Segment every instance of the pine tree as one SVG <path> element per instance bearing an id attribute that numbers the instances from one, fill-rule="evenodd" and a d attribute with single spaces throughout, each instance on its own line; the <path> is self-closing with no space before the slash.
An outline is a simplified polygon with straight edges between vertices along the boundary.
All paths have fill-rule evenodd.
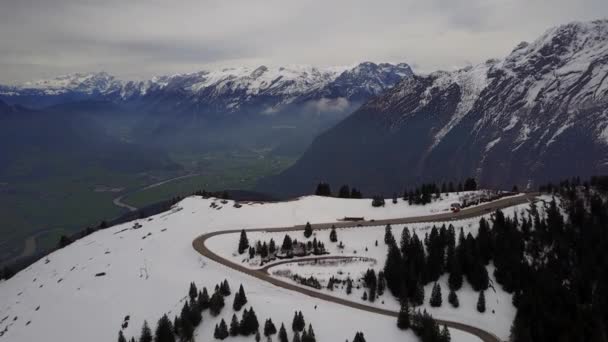
<path id="1" fill-rule="evenodd" d="M 289 342 L 288 339 L 287 333 L 283 323 L 281 323 L 281 326 L 278 333 L 278 338 L 279 342 Z"/>
<path id="2" fill-rule="evenodd" d="M 330 241 L 335 243 L 336 242 L 338 241 L 337 236 L 337 234 L 335 226 L 332 225 L 331 231 L 329 237 Z"/>
<path id="3" fill-rule="evenodd" d="M 346 291 L 347 295 L 350 295 L 352 292 L 353 283 L 351 278 L 349 276 L 346 281 L 347 282 L 347 286 Z"/>
<path id="4" fill-rule="evenodd" d="M 293 321 L 292 324 L 292 330 L 298 332 L 300 332 L 304 330 L 305 326 L 305 321 L 303 315 L 301 311 L 300 312 L 296 311 L 294 315 Z"/>
<path id="5" fill-rule="evenodd" d="M 386 287 L 386 283 L 383 270 L 378 273 L 378 281 L 377 290 L 378 296 L 382 296 Z"/>
<path id="6" fill-rule="evenodd" d="M 265 321 L 264 330 L 264 335 L 268 337 L 274 334 L 276 334 L 277 331 L 275 326 L 270 318 Z"/>
<path id="7" fill-rule="evenodd" d="M 274 240 L 274 239 L 271 238 L 269 244 L 269 253 L 272 255 L 274 255 L 276 251 L 276 244 Z"/>
<path id="8" fill-rule="evenodd" d="M 410 328 L 410 313 L 409 306 L 407 300 L 408 299 L 405 299 L 401 301 L 401 306 L 400 311 L 398 315 L 397 324 L 398 328 L 402 330 L 406 330 Z"/>
<path id="9" fill-rule="evenodd" d="M 122 330 L 119 330 L 118 338 L 118 342 L 126 342 L 126 340 L 123 334 Z"/>
<path id="10" fill-rule="evenodd" d="M 213 335 L 215 339 L 220 339 L 221 333 L 219 327 L 218 323 L 217 325 L 216 323 L 214 330 L 214 335 Z"/>
<path id="11" fill-rule="evenodd" d="M 455 291 L 459 290 L 462 286 L 463 282 L 463 276 L 461 266 L 461 264 L 459 259 L 455 254 L 450 263 L 452 268 L 448 280 L 449 288 Z"/>
<path id="12" fill-rule="evenodd" d="M 457 295 L 455 291 L 454 290 L 450 290 L 450 292 L 448 298 L 449 303 L 455 308 L 458 308 L 459 306 L 459 300 Z"/>
<path id="13" fill-rule="evenodd" d="M 339 190 L 338 198 L 349 198 L 351 197 L 351 193 L 349 188 L 348 185 L 343 185 Z"/>
<path id="14" fill-rule="evenodd" d="M 151 330 L 148 325 L 147 321 L 144 321 L 142 328 L 140 337 L 139 342 L 152 342 L 153 338 Z"/>
<path id="15" fill-rule="evenodd" d="M 297 330 L 294 334 L 292 341 L 293 342 L 301 342 L 300 334 Z"/>
<path id="16" fill-rule="evenodd" d="M 244 228 L 241 232 L 240 239 L 239 238 L 238 252 L 239 254 L 243 254 L 249 247 L 249 242 L 245 231 Z"/>
<path id="17" fill-rule="evenodd" d="M 477 309 L 480 313 L 484 313 L 486 309 L 485 299 L 485 295 L 483 290 L 479 292 L 479 295 L 477 303 Z"/>
<path id="18" fill-rule="evenodd" d="M 225 304 L 224 302 L 224 298 L 221 294 L 220 291 L 215 291 L 211 298 L 209 306 L 210 312 L 213 316 L 217 316 L 221 311 Z"/>
<path id="19" fill-rule="evenodd" d="M 430 300 L 429 302 L 432 307 L 440 307 L 442 304 L 442 300 L 441 287 L 439 283 L 435 283 L 431 294 Z"/>
<path id="20" fill-rule="evenodd" d="M 385 228 L 385 232 L 384 241 L 386 245 L 390 245 L 395 241 L 394 237 L 392 233 L 392 228 L 390 224 L 387 224 Z"/>
<path id="21" fill-rule="evenodd" d="M 197 304 L 200 310 L 202 311 L 208 309 L 210 304 L 210 299 L 206 287 L 204 287 L 202 293 L 199 293 Z"/>
<path id="22" fill-rule="evenodd" d="M 256 331 L 255 336 L 255 340 L 256 342 L 260 342 L 261 338 L 259 331 Z"/>
<path id="23" fill-rule="evenodd" d="M 400 250 L 403 255 L 407 255 L 409 247 L 411 236 L 408 227 L 404 227 L 401 234 L 400 245 Z"/>
<path id="24" fill-rule="evenodd" d="M 304 236 L 307 238 L 310 238 L 312 235 L 312 227 L 310 223 L 311 222 L 307 222 L 305 226 L 304 232 Z"/>
<path id="25" fill-rule="evenodd" d="M 238 320 L 236 314 L 233 314 L 230 325 L 229 332 L 230 336 L 235 336 L 239 334 L 239 329 L 240 329 Z"/>
<path id="26" fill-rule="evenodd" d="M 417 306 L 422 305 L 424 302 L 424 288 L 421 282 L 419 280 L 416 285 L 412 299 L 412 303 Z"/>
<path id="27" fill-rule="evenodd" d="M 389 244 L 388 252 L 386 260 L 383 271 L 384 277 L 386 280 L 386 285 L 393 295 L 398 297 L 400 295 L 401 285 L 403 281 L 402 277 L 403 275 L 402 269 L 403 265 L 402 257 L 400 252 L 395 244 Z"/>
<path id="28" fill-rule="evenodd" d="M 284 252 L 288 252 L 292 250 L 293 248 L 293 243 L 291 238 L 289 235 L 285 235 L 281 248 L 281 251 Z"/>
<path id="29" fill-rule="evenodd" d="M 364 334 L 361 332 L 356 332 L 355 336 L 353 340 L 353 342 L 366 342 L 365 337 L 364 339 Z"/>
<path id="30" fill-rule="evenodd" d="M 304 329 L 302 336 L 302 342 L 316 342 L 316 339 L 314 331 L 312 327 L 313 326 L 309 324 L 308 331 L 307 331 Z"/>
<path id="31" fill-rule="evenodd" d="M 224 319 L 222 319 L 219 325 L 218 330 L 218 336 L 215 338 L 222 340 L 228 337 L 229 335 L 227 325 Z"/>
<path id="32" fill-rule="evenodd" d="M 198 290 L 194 282 L 191 282 L 190 285 L 189 291 L 189 295 L 191 302 L 195 302 L 196 299 L 198 294 Z"/>
<path id="33" fill-rule="evenodd" d="M 183 319 L 185 320 L 180 320 L 180 336 L 182 341 L 192 341 L 193 338 L 194 328 L 190 320 L 188 319 Z M 159 341 L 154 341 L 157 342 Z"/>
<path id="34" fill-rule="evenodd" d="M 368 296 L 367 292 L 364 292 L 362 298 L 363 301 L 367 301 L 368 300 Z"/>
<path id="35" fill-rule="evenodd" d="M 441 331 L 440 338 L 440 342 L 451 342 L 451 338 L 450 333 L 446 325 L 444 325 Z"/>
<path id="36" fill-rule="evenodd" d="M 171 321 L 165 313 L 158 322 L 155 334 L 154 342 L 175 342 L 174 329 Z M 191 341 L 192 337 L 191 337 L 186 341 Z"/>
<path id="37" fill-rule="evenodd" d="M 222 295 L 225 296 L 229 296 L 231 293 L 230 287 L 228 282 L 226 279 L 221 283 L 220 290 Z"/>
<path id="38" fill-rule="evenodd" d="M 233 308 L 235 311 L 239 311 L 247 302 L 247 300 L 243 286 L 241 284 L 238 291 L 235 295 L 233 304 Z"/>
<path id="39" fill-rule="evenodd" d="M 175 315 L 173 325 L 174 330 L 174 334 L 178 336 L 180 335 L 180 324 L 179 317 Z"/>

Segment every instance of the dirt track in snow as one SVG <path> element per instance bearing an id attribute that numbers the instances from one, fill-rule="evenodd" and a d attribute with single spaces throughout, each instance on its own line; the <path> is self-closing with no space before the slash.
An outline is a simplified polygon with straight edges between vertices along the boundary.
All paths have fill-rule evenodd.
<path id="1" fill-rule="evenodd" d="M 369 312 L 393 317 L 397 317 L 398 312 L 375 307 L 360 303 L 332 296 L 328 294 L 305 288 L 273 277 L 268 274 L 268 269 L 279 264 L 301 261 L 298 259 L 292 259 L 281 262 L 269 264 L 260 269 L 252 269 L 223 258 L 206 247 L 205 242 L 211 237 L 223 234 L 240 233 L 240 229 L 213 232 L 202 235 L 193 240 L 193 247 L 197 252 L 206 257 L 225 266 L 287 290 L 293 291 L 322 300 Z M 533 200 L 538 194 L 532 193 L 522 196 L 508 197 L 496 201 L 465 209 L 457 213 L 444 213 L 431 215 L 370 221 L 352 222 L 337 222 L 313 224 L 313 229 L 329 229 L 334 225 L 338 228 L 360 228 L 372 226 L 382 226 L 388 224 L 406 224 L 457 220 L 477 217 L 494 211 L 498 209 L 502 209 L 516 205 L 527 203 Z M 462 323 L 436 319 L 439 324 L 475 335 L 485 342 L 502 342 L 497 336 L 481 328 Z M 275 232 L 287 232 L 304 230 L 304 225 L 298 225 L 289 227 L 245 229 L 249 232 L 258 231 Z M 307 258 L 305 260 L 345 258 L 334 256 Z"/>

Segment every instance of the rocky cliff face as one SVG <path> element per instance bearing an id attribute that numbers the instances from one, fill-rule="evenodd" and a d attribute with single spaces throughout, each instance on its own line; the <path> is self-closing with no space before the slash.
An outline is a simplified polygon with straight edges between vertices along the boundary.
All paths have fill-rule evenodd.
<path id="1" fill-rule="evenodd" d="M 477 177 L 481 184 L 496 186 L 533 186 L 541 182 L 576 175 L 585 176 L 607 172 L 608 140 L 608 20 L 583 23 L 572 23 L 551 29 L 531 44 L 521 42 L 507 57 L 452 72 L 441 72 L 407 78 L 381 96 L 371 100 L 338 125 L 319 137 L 298 163 L 281 175 L 263 183 L 260 187 L 275 191 L 287 189 L 289 193 L 309 192 L 319 180 L 325 180 L 337 186 L 345 182 L 373 192 L 401 191 L 402 187 L 427 180 L 459 180 L 471 175 Z"/>

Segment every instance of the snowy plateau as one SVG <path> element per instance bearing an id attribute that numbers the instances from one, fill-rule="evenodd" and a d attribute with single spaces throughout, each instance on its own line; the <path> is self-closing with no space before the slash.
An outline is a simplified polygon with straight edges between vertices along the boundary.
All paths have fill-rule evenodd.
<path id="1" fill-rule="evenodd" d="M 6 281 L 0 282 L 0 342 L 63 341 L 115 341 L 125 316 L 130 316 L 129 325 L 123 329 L 125 337 L 138 337 L 145 319 L 152 325 L 165 313 L 172 319 L 178 314 L 187 297 L 188 284 L 193 281 L 198 288 L 212 288 L 226 278 L 234 293 L 242 283 L 248 298 L 247 305 L 255 308 L 260 324 L 270 317 L 278 328 L 283 321 L 288 329 L 288 336 L 292 339 L 291 322 L 295 310 L 301 310 L 307 322 L 314 326 L 318 341 L 337 341 L 352 340 L 355 331 L 362 331 L 368 341 L 418 341 L 413 332 L 398 330 L 395 318 L 331 303 L 278 287 L 224 266 L 201 255 L 193 247 L 193 240 L 199 236 L 212 232 L 267 227 L 275 227 L 334 222 L 346 217 L 363 216 L 367 221 L 449 213 L 450 204 L 464 195 L 451 193 L 426 206 L 409 205 L 400 198 L 395 204 L 389 199 L 384 207 L 373 208 L 369 199 L 344 199 L 309 196 L 290 201 L 272 203 L 231 201 L 193 196 L 184 199 L 166 213 L 100 230 L 48 255 Z M 351 228 L 338 229 L 338 239 L 344 243 L 345 249 L 339 249 L 328 240 L 329 230 L 315 230 L 313 237 L 323 241 L 331 255 L 359 257 L 352 262 L 309 263 L 295 259 L 290 263 L 270 268 L 274 277 L 279 277 L 287 271 L 304 275 L 314 275 L 325 282 L 334 271 L 346 273 L 359 280 L 368 267 L 380 271 L 386 257 L 386 246 L 383 241 L 384 226 L 358 227 Z M 444 305 L 439 308 L 424 307 L 437 318 L 468 324 L 488 331 L 502 339 L 507 339 L 515 312 L 510 296 L 496 283 L 486 292 L 488 309 L 483 315 L 475 310 L 476 293 L 466 283 L 459 292 L 461 306 L 457 310 L 448 306 L 446 280 L 443 276 L 439 281 L 443 287 Z M 252 268 L 260 267 L 237 253 L 239 234 L 221 234 L 208 240 L 206 246 L 226 259 Z M 233 313 L 232 296 L 226 298 L 227 305 L 216 318 L 204 312 L 202 324 L 195 329 L 195 341 L 213 341 L 213 328 L 222 318 L 229 322 Z M 480 217 L 445 222 L 475 235 Z M 388 291 L 371 305 L 398 311 L 397 300 Z M 248 237 L 251 243 L 258 239 L 282 240 L 284 233 L 251 232 Z M 341 289 L 321 291 L 361 303 L 361 290 L 356 289 L 349 296 Z M 522 203 L 502 210 L 507 216 L 522 215 L 531 207 L 528 203 Z M 477 337 L 451 328 L 452 342 L 479 341 Z M 435 223 L 418 223 L 406 225 L 421 236 Z M 549 197 L 539 196 L 537 205 L 540 211 Z M 405 225 L 393 225 L 393 233 L 397 238 Z M 228 341 L 254 340 L 240 336 L 229 337 Z M 301 231 L 289 233 L 304 241 Z M 430 293 L 427 286 L 425 304 Z M 490 219 L 492 212 L 482 214 Z"/>

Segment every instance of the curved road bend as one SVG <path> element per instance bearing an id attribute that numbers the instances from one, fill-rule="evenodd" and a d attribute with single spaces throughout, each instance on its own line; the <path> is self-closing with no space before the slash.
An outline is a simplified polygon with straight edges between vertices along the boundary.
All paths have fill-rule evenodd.
<path id="1" fill-rule="evenodd" d="M 241 229 L 211 232 L 200 236 L 193 240 L 193 247 L 200 254 L 220 264 L 282 288 L 310 296 L 315 298 L 365 311 L 393 317 L 397 316 L 398 312 L 388 310 L 367 305 L 332 296 L 324 293 L 309 289 L 272 277 L 268 273 L 267 269 L 280 263 L 270 264 L 261 269 L 251 269 L 223 258 L 206 247 L 205 242 L 211 237 L 223 234 L 239 233 Z M 339 228 L 374 226 L 389 224 L 404 224 L 426 222 L 448 221 L 471 218 L 491 212 L 495 210 L 526 203 L 532 200 L 538 194 L 528 194 L 521 196 L 509 197 L 463 210 L 458 213 L 445 213 L 432 215 L 370 221 L 354 222 L 339 222 L 314 224 L 314 229 L 327 229 L 334 225 Z M 441 320 L 436 320 L 440 324 L 475 335 L 485 342 L 502 342 L 497 336 L 480 328 L 457 322 Z M 290 227 L 245 229 L 249 232 L 261 231 L 270 232 L 286 232 L 304 230 L 304 224 Z M 288 262 L 294 262 L 301 261 L 292 259 Z M 315 260 L 310 258 L 307 260 Z"/>

